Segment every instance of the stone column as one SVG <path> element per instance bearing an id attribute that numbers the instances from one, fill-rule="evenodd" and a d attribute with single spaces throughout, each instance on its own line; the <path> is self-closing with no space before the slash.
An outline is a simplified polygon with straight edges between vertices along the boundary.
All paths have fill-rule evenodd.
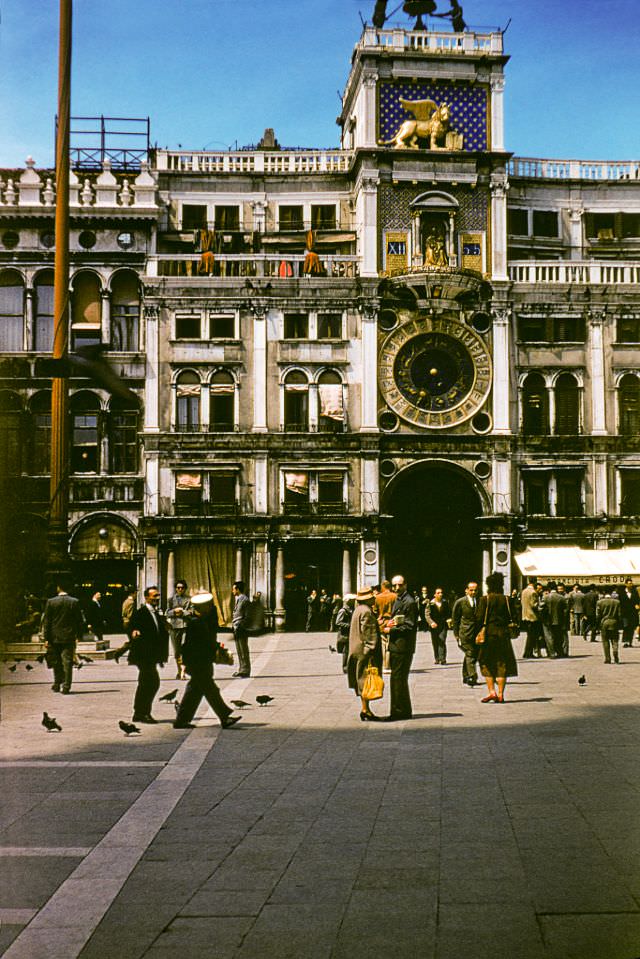
<path id="1" fill-rule="evenodd" d="M 593 513 L 597 515 L 601 514 L 608 515 L 610 511 L 608 503 L 608 484 L 607 461 L 606 456 L 598 455 L 593 459 Z M 618 481 L 621 474 L 617 471 Z M 618 495 L 618 505 L 620 502 L 620 495 Z"/>
<path id="2" fill-rule="evenodd" d="M 554 435 L 556 431 L 556 413 L 555 390 L 555 386 L 549 387 L 548 385 L 546 389 L 548 404 L 549 426 L 549 432 Z"/>
<path id="3" fill-rule="evenodd" d="M 361 237 L 360 256 L 360 272 L 362 276 L 378 277 L 377 262 L 378 237 L 377 224 L 377 179 L 371 176 L 364 176 L 361 182 L 357 199 L 358 225 Z"/>
<path id="4" fill-rule="evenodd" d="M 255 542 L 253 554 L 253 592 L 260 592 L 265 610 L 268 610 L 270 606 L 269 583 L 269 561 L 268 542 L 266 540 Z"/>
<path id="5" fill-rule="evenodd" d="M 101 339 L 102 343 L 109 347 L 112 340 L 110 322 L 111 312 L 110 308 L 111 304 L 110 299 L 111 293 L 109 289 L 103 289 L 101 292 Z"/>
<path id="6" fill-rule="evenodd" d="M 169 549 L 167 556 L 167 567 L 166 590 L 166 599 L 170 598 L 175 592 L 175 550 Z"/>
<path id="7" fill-rule="evenodd" d="M 480 585 L 482 592 L 486 592 L 486 579 L 491 571 L 491 552 L 489 548 L 483 546 L 482 555 L 482 583 Z"/>
<path id="8" fill-rule="evenodd" d="M 377 456 L 375 457 L 363 457 L 361 461 L 361 477 L 360 481 L 361 491 L 361 500 L 360 509 L 363 514 L 375 514 L 379 512 L 379 469 Z"/>
<path id="9" fill-rule="evenodd" d="M 572 205 L 569 210 L 570 246 L 570 260 L 582 260 L 583 256 L 583 215 L 584 211 L 581 205 Z"/>
<path id="10" fill-rule="evenodd" d="M 159 514 L 160 495 L 159 484 L 159 460 L 157 454 L 147 454 L 145 462 L 145 501 L 144 516 L 155 516 Z"/>
<path id="11" fill-rule="evenodd" d="M 158 378 L 159 356 L 158 338 L 159 320 L 159 308 L 155 306 L 146 306 L 144 310 L 145 328 L 145 349 L 146 359 L 145 382 L 145 432 L 159 432 L 159 385 Z"/>
<path id="12" fill-rule="evenodd" d="M 589 313 L 588 320 L 589 329 L 588 344 L 588 366 L 591 376 L 591 389 L 592 435 L 606 435 L 605 400 L 605 364 L 603 334 L 604 314 L 600 312 Z"/>
<path id="13" fill-rule="evenodd" d="M 253 307 L 253 419 L 252 432 L 267 432 L 267 333 L 266 310 L 261 307 Z"/>
<path id="14" fill-rule="evenodd" d="M 244 580 L 243 571 L 244 564 L 243 559 L 243 547 L 239 545 L 236 546 L 235 569 L 235 580 Z"/>
<path id="15" fill-rule="evenodd" d="M 500 151 L 504 151 L 504 100 L 505 80 L 504 76 L 500 75 L 491 77 L 490 85 L 491 89 L 491 142 L 488 146 L 489 150 Z"/>
<path id="16" fill-rule="evenodd" d="M 309 412 L 309 429 L 313 432 L 317 432 L 319 423 L 319 404 L 318 385 L 314 383 L 311 383 L 308 390 Z"/>
<path id="17" fill-rule="evenodd" d="M 256 513 L 265 515 L 268 511 L 268 459 L 266 453 L 256 453 L 254 456 L 254 473 L 253 508 Z"/>
<path id="18" fill-rule="evenodd" d="M 370 586 L 374 585 L 380 581 L 380 551 L 379 542 L 376 540 L 363 539 L 360 544 L 360 552 L 358 568 L 357 582 L 358 586 Z"/>
<path id="19" fill-rule="evenodd" d="M 284 565 L 284 547 L 277 547 L 275 579 L 275 604 L 274 619 L 275 631 L 279 632 L 283 632 L 285 628 L 286 618 L 286 612 L 284 606 L 285 594 Z"/>
<path id="20" fill-rule="evenodd" d="M 493 509 L 495 514 L 510 514 L 512 507 L 511 484 L 511 460 L 508 458 L 497 458 L 493 461 L 492 468 L 493 502 Z"/>
<path id="21" fill-rule="evenodd" d="M 376 147 L 376 87 L 377 79 L 375 75 L 364 76 L 362 87 L 362 108 L 359 110 L 358 123 L 361 129 L 361 134 L 358 140 L 358 145 L 369 147 Z"/>
<path id="22" fill-rule="evenodd" d="M 31 287 L 27 287 L 25 291 L 26 308 L 25 319 L 25 325 L 23 343 L 23 349 L 28 352 L 34 348 L 35 331 L 34 330 L 34 314 L 33 307 L 35 290 Z"/>
<path id="23" fill-rule="evenodd" d="M 159 561 L 157 544 L 146 544 L 143 583 L 143 589 L 150 585 L 159 583 Z"/>
<path id="24" fill-rule="evenodd" d="M 507 309 L 498 309 L 494 311 L 493 330 L 493 375 L 492 392 L 493 432 L 497 434 L 511 434 L 510 423 L 510 398 L 509 327 L 511 315 L 511 311 Z"/>
<path id="25" fill-rule="evenodd" d="M 362 397 L 361 420 L 361 432 L 378 432 L 377 419 L 377 304 L 372 301 L 368 301 L 363 304 L 361 315 L 362 334 L 361 339 L 361 358 L 362 368 L 361 385 Z"/>
<path id="26" fill-rule="evenodd" d="M 508 186 L 505 173 L 494 173 L 491 177 L 491 201 L 492 243 L 491 274 L 493 280 L 508 281 L 507 264 L 507 203 L 506 198 Z"/>
<path id="27" fill-rule="evenodd" d="M 342 568 L 342 595 L 343 597 L 348 593 L 352 592 L 351 575 L 351 556 L 349 547 L 343 547 Z"/>

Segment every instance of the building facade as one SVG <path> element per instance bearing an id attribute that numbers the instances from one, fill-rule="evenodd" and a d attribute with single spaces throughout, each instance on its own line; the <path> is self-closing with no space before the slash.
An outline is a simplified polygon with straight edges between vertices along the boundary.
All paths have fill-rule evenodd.
<path id="1" fill-rule="evenodd" d="M 137 395 L 137 402 L 120 400 L 87 379 L 70 379 L 69 552 L 79 582 L 111 595 L 114 615 L 126 584 L 158 582 L 167 594 L 178 576 L 211 589 L 228 617 L 230 582 L 240 577 L 262 596 L 277 628 L 302 628 L 308 588 L 343 593 L 402 569 L 413 584 L 457 589 L 497 568 L 511 581 L 514 554 L 529 545 L 615 546 L 639 542 L 640 204 L 639 163 L 516 159 L 504 149 L 504 55 L 502 35 L 365 28 L 354 50 L 340 115 L 341 147 L 333 150 L 281 150 L 268 130 L 258 148 L 218 153 L 155 150 L 134 174 L 104 163 L 100 172 L 73 170 L 71 197 L 70 349 L 102 344 L 111 365 Z M 51 351 L 54 175 L 28 161 L 25 170 L 0 170 L 0 445 L 5 537 L 12 558 L 11 591 L 38 587 L 45 565 L 52 388 L 37 363 Z"/>

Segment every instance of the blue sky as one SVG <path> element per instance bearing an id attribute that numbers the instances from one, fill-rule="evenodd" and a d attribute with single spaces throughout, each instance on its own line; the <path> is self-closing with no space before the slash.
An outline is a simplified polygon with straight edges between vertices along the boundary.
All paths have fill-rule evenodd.
<path id="1" fill-rule="evenodd" d="M 151 140 L 169 148 L 214 149 L 257 142 L 266 126 L 274 127 L 281 145 L 331 147 L 338 144 L 338 93 L 345 86 L 352 47 L 361 34 L 360 14 L 370 19 L 374 0 L 74 0 L 73 115 L 151 116 Z M 512 58 L 507 66 L 506 147 L 519 156 L 607 159 L 640 159 L 640 27 L 636 0 L 461 0 L 469 27 L 508 27 L 504 46 Z M 53 164 L 53 128 L 56 109 L 58 0 L 0 0 L 0 166 L 21 166 L 29 153 L 40 167 Z M 439 11 L 448 8 L 447 0 L 438 0 Z M 401 2 L 389 0 L 390 12 Z M 409 22 L 399 13 L 396 22 Z"/>

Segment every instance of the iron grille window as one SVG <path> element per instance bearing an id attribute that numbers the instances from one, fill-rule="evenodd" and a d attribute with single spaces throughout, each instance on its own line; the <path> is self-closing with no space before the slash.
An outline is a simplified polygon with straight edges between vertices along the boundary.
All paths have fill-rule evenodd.
<path id="1" fill-rule="evenodd" d="M 542 342 L 547 340 L 547 324 L 545 316 L 533 316 L 524 314 L 518 317 L 518 333 L 519 339 L 523 342 Z"/>
<path id="2" fill-rule="evenodd" d="M 35 291 L 35 314 L 34 349 L 39 352 L 51 352 L 53 348 L 53 339 L 54 325 L 53 314 L 54 310 L 53 303 L 54 298 L 53 275 L 47 273 L 36 280 Z"/>
<path id="3" fill-rule="evenodd" d="M 0 275 L 0 352 L 21 352 L 23 348 L 23 316 L 24 288 L 20 275 L 12 271 L 7 271 Z"/>
<path id="4" fill-rule="evenodd" d="M 227 473 L 223 472 L 213 472 L 209 474 L 210 502 L 215 506 L 235 506 L 236 502 L 236 474 L 231 472 Z"/>
<path id="5" fill-rule="evenodd" d="M 194 314 L 176 314 L 175 321 L 175 331 L 176 339 L 201 339 L 201 316 L 198 312 Z"/>
<path id="6" fill-rule="evenodd" d="M 240 225 L 239 206 L 216 206 L 215 211 L 215 230 L 223 232 L 226 231 L 239 231 Z"/>
<path id="7" fill-rule="evenodd" d="M 584 342 L 585 338 L 585 324 L 583 316 L 553 316 L 552 321 L 552 342 Z"/>
<path id="8" fill-rule="evenodd" d="M 113 304 L 111 314 L 112 338 L 111 349 L 115 351 L 128 352 L 136 352 L 139 347 L 139 318 L 140 310 L 138 304 Z"/>
<path id="9" fill-rule="evenodd" d="M 230 339 L 235 338 L 235 318 L 234 314 L 215 314 L 213 312 L 210 316 L 210 338 L 215 339 Z"/>
<path id="10" fill-rule="evenodd" d="M 336 230 L 336 209 L 334 204 L 329 205 L 324 204 L 322 205 L 311 205 L 311 223 L 312 229 L 327 230 Z"/>

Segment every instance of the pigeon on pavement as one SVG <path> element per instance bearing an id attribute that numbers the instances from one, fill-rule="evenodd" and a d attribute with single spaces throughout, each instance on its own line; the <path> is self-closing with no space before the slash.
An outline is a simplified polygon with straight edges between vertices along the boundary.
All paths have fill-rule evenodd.
<path id="1" fill-rule="evenodd" d="M 135 724 L 126 722 L 121 720 L 118 724 L 120 729 L 124 732 L 126 736 L 135 733 L 140 733 L 140 730 Z"/>
<path id="2" fill-rule="evenodd" d="M 26 670 L 29 671 L 33 670 L 35 668 L 33 665 L 29 664 L 28 663 L 25 667 Z"/>
<path id="3" fill-rule="evenodd" d="M 336 653 L 337 651 L 336 647 L 335 647 L 330 644 L 329 645 L 329 651 L 333 653 Z"/>
<path id="4" fill-rule="evenodd" d="M 268 695 L 260 695 L 256 697 L 256 702 L 261 706 L 265 706 L 275 698 Z"/>
<path id="5" fill-rule="evenodd" d="M 62 731 L 62 727 L 58 724 L 55 718 L 49 716 L 47 712 L 43 712 L 42 725 L 50 732 L 55 730 Z"/>
<path id="6" fill-rule="evenodd" d="M 586 676 L 583 673 L 578 679 L 578 684 L 582 686 L 587 684 Z"/>
<path id="7" fill-rule="evenodd" d="M 233 699 L 232 698 L 231 703 L 239 709 L 250 707 L 250 704 L 242 700 L 238 699 Z"/>
<path id="8" fill-rule="evenodd" d="M 176 697 L 179 691 L 177 688 L 170 692 L 158 698 L 160 702 L 172 702 Z"/>
<path id="9" fill-rule="evenodd" d="M 78 658 L 85 663 L 92 663 L 95 661 L 90 657 L 85 655 L 79 654 Z"/>

